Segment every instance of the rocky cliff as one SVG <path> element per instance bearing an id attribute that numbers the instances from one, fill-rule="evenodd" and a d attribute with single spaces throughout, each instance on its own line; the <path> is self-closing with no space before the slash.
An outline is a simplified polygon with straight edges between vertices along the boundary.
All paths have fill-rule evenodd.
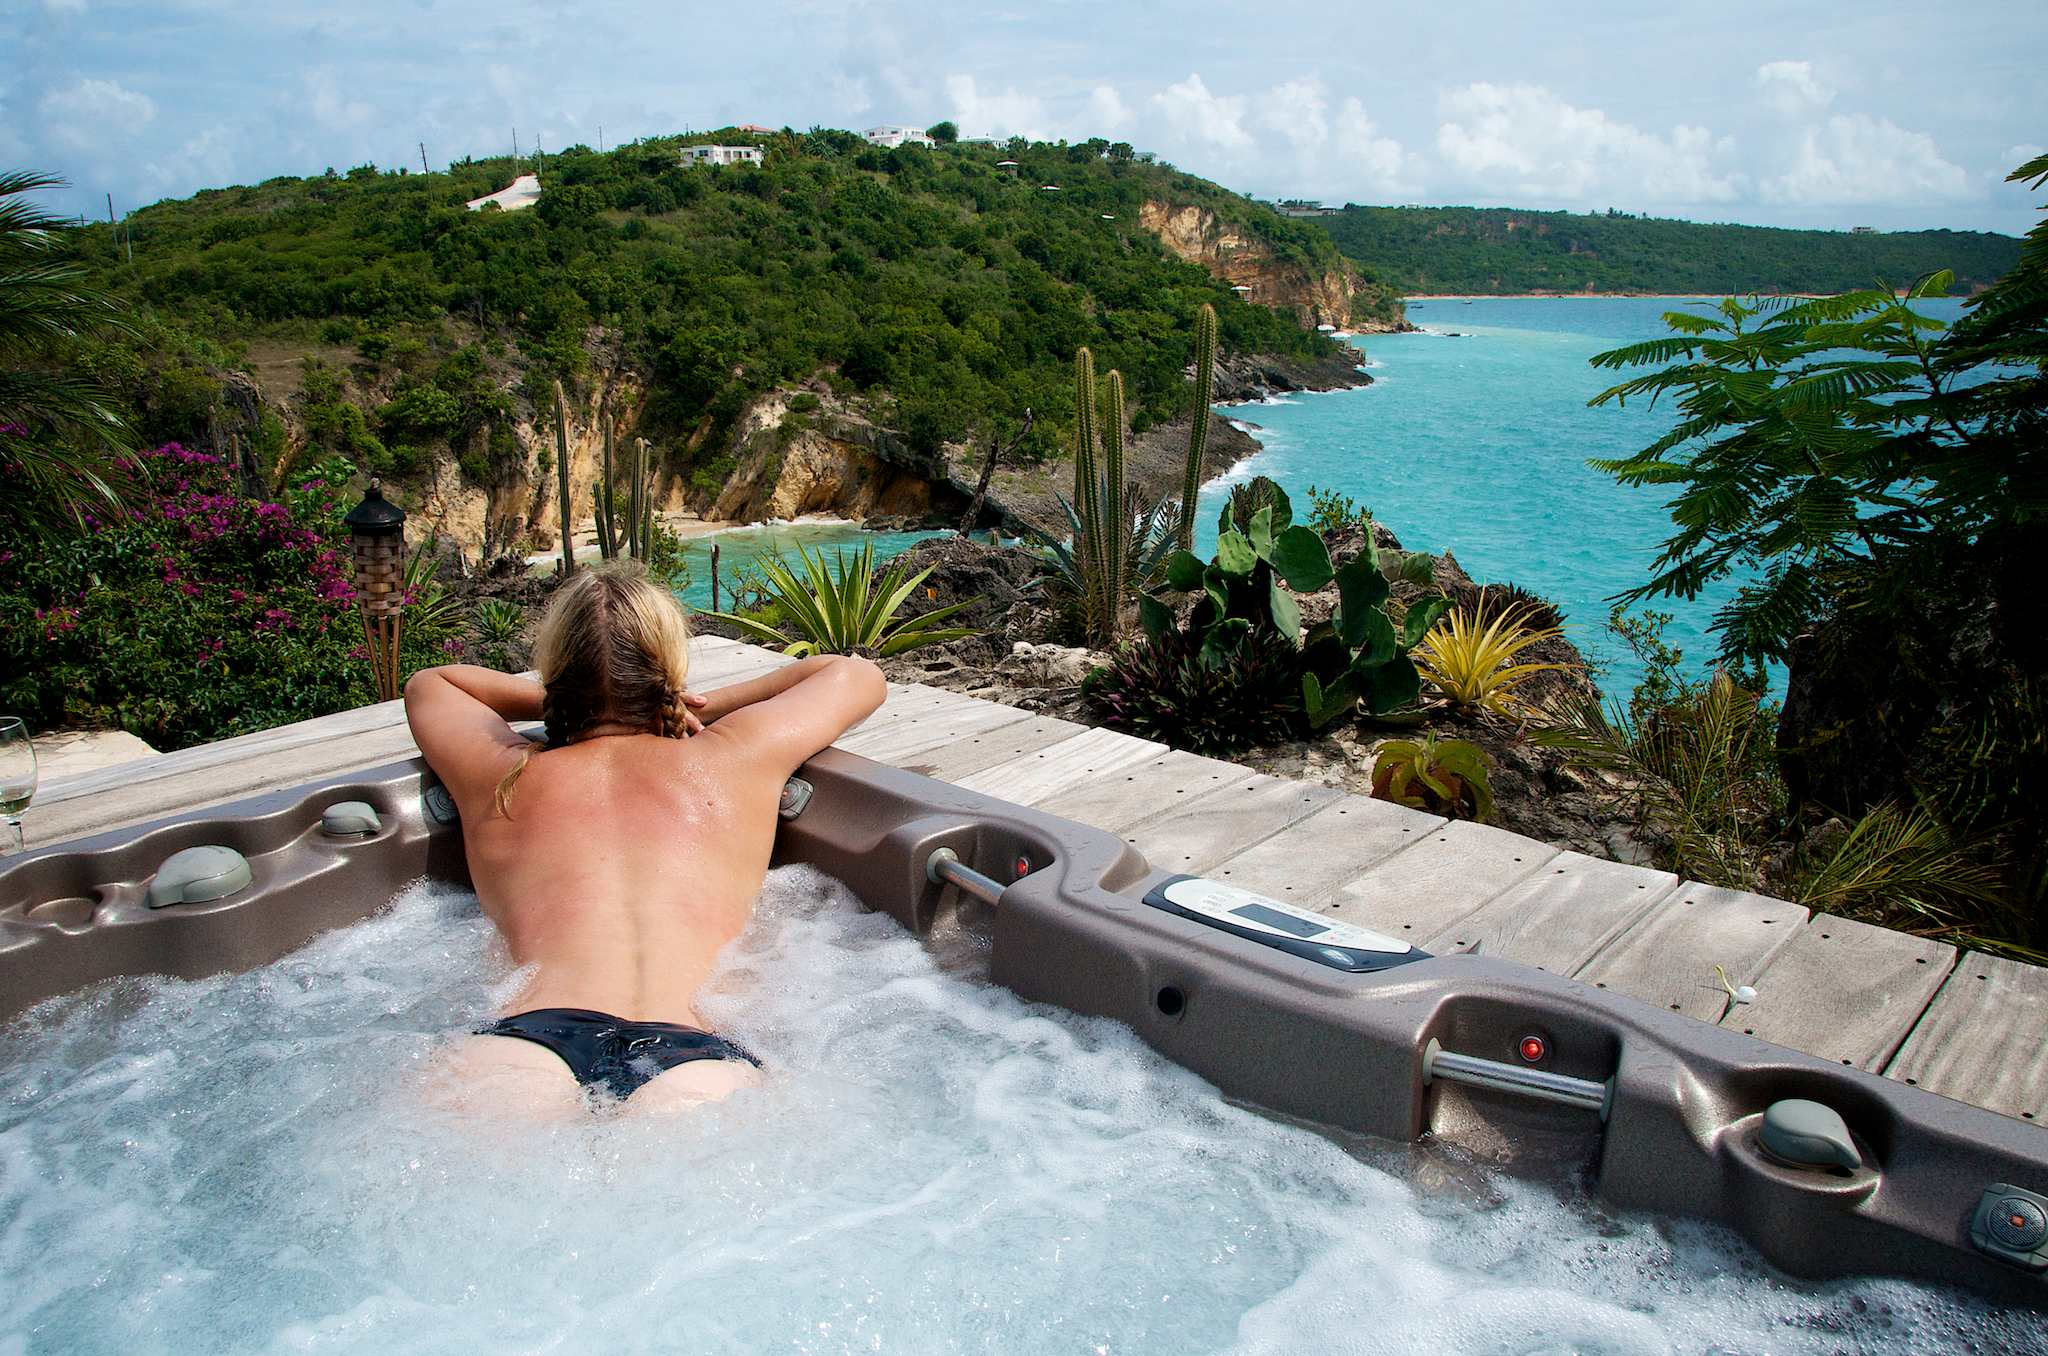
<path id="1" fill-rule="evenodd" d="M 692 487 L 685 501 L 707 519 L 740 522 L 793 518 L 806 514 L 833 514 L 860 519 L 880 517 L 917 519 L 964 512 L 969 493 L 950 479 L 944 460 L 918 456 L 897 433 L 877 426 L 859 410 L 835 399 L 821 383 L 808 392 L 771 391 L 745 409 L 731 439 L 733 467 L 716 491 Z"/>
<path id="2" fill-rule="evenodd" d="M 1142 203 L 1139 220 L 1175 255 L 1206 268 L 1211 274 L 1249 288 L 1247 301 L 1292 311 L 1305 328 L 1328 324 L 1353 331 L 1382 332 L 1406 327 L 1395 307 L 1392 320 L 1375 313 L 1384 303 L 1347 262 L 1321 269 L 1307 262 L 1280 257 L 1270 242 L 1236 225 L 1222 221 L 1212 210 L 1198 205 L 1179 205 L 1155 199 Z"/>

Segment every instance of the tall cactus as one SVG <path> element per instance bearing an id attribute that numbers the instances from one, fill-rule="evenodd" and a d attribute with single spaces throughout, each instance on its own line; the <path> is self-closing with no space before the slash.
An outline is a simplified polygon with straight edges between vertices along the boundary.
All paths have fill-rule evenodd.
<path id="1" fill-rule="evenodd" d="M 608 562 L 616 559 L 620 552 L 613 485 L 614 463 L 614 435 L 612 421 L 607 411 L 603 416 L 602 466 L 599 480 L 593 491 L 594 513 L 601 559 Z"/>
<path id="2" fill-rule="evenodd" d="M 1180 510 L 1178 541 L 1181 550 L 1192 550 L 1195 507 L 1199 492 L 1212 415 L 1211 409 L 1218 338 L 1218 321 L 1213 307 L 1205 302 L 1196 314 L 1194 345 L 1194 398 Z"/>
<path id="3" fill-rule="evenodd" d="M 656 470 L 651 459 L 649 444 L 645 438 L 636 438 L 635 483 L 639 487 L 640 511 L 638 538 L 641 559 L 651 559 L 654 543 L 655 497 L 653 480 Z"/>
<path id="4" fill-rule="evenodd" d="M 555 421 L 562 557 L 562 573 L 565 580 L 572 575 L 575 567 L 572 528 L 571 482 L 566 424 L 566 399 L 561 382 L 558 378 L 554 384 L 555 408 Z"/>
<path id="5" fill-rule="evenodd" d="M 641 526 L 645 490 L 644 486 L 646 441 L 636 437 L 630 468 L 631 479 L 628 500 L 628 521 L 626 527 L 626 548 L 628 555 L 636 559 L 643 557 L 644 547 Z"/>
<path id="6" fill-rule="evenodd" d="M 1098 542 L 1099 580 L 1103 590 L 1097 607 L 1108 633 L 1115 634 L 1130 573 L 1130 514 L 1126 497 L 1124 430 L 1126 413 L 1124 383 L 1120 371 L 1113 369 L 1106 375 L 1106 407 L 1102 419 L 1101 483 L 1098 489 L 1100 512 L 1094 534 Z"/>
<path id="7" fill-rule="evenodd" d="M 1098 446 L 1096 389 L 1092 351 L 1084 346 L 1077 351 L 1075 362 L 1075 400 L 1076 406 L 1074 486 L 1073 505 L 1086 519 L 1089 499 L 1093 492 L 1095 461 Z"/>

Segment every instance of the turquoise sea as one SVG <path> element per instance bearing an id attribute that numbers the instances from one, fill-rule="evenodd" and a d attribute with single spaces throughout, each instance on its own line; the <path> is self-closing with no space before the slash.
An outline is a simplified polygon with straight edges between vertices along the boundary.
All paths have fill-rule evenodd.
<path id="1" fill-rule="evenodd" d="M 677 593 L 692 609 L 712 608 L 712 547 L 718 546 L 719 607 L 731 606 L 730 588 L 737 570 L 749 570 L 762 556 L 779 555 L 799 571 L 797 548 L 835 555 L 840 548 L 856 551 L 863 540 L 873 541 L 877 561 L 892 557 L 924 538 L 948 534 L 940 532 L 867 532 L 852 523 L 825 521 L 773 522 L 725 530 L 685 540 L 683 553 L 690 570 L 689 582 Z"/>
<path id="2" fill-rule="evenodd" d="M 1660 542 L 1672 532 L 1662 489 L 1627 489 L 1586 465 L 1587 458 L 1628 455 L 1671 426 L 1669 406 L 1588 407 L 1587 400 L 1616 382 L 1618 374 L 1591 369 L 1587 360 L 1597 352 L 1666 333 L 1660 316 L 1673 309 L 1709 309 L 1711 301 L 1642 298 L 1501 298 L 1410 302 L 1409 317 L 1423 332 L 1356 338 L 1374 383 L 1366 388 L 1224 408 L 1220 413 L 1251 426 L 1265 448 L 1204 489 L 1198 548 L 1212 549 L 1218 507 L 1230 484 L 1263 473 L 1281 483 L 1305 514 L 1309 486 L 1338 490 L 1371 509 L 1409 549 L 1450 550 L 1475 580 L 1518 583 L 1559 603 L 1573 643 L 1602 666 L 1601 688 L 1613 696 L 1632 691 L 1640 668 L 1606 628 L 1610 596 L 1644 580 Z M 1682 648 L 1688 668 L 1707 664 L 1717 647 L 1708 632 L 1715 608 L 1734 591 L 1732 584 L 1694 601 L 1656 600 L 1653 609 L 1675 614 L 1665 638 Z M 1960 314 L 1960 302 L 1929 303 L 1930 312 L 1950 321 Z"/>

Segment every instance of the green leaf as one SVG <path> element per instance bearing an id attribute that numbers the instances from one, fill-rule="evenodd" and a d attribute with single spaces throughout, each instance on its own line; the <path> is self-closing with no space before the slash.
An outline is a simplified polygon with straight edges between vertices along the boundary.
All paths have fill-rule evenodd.
<path id="1" fill-rule="evenodd" d="M 1394 658 L 1398 652 L 1397 638 L 1392 621 L 1383 609 L 1373 608 L 1364 613 L 1366 620 L 1361 637 L 1350 660 L 1349 669 L 1362 675 Z"/>
<path id="2" fill-rule="evenodd" d="M 1406 582 L 1425 587 L 1432 583 L 1435 560 L 1431 553 L 1389 550 L 1377 553 L 1377 563 L 1380 571 L 1390 582 Z"/>
<path id="3" fill-rule="evenodd" d="M 1298 525 L 1288 527 L 1274 538 L 1269 557 L 1273 567 L 1292 589 L 1304 593 L 1313 593 L 1329 583 L 1333 572 L 1327 548 L 1320 537 L 1311 529 Z"/>
<path id="4" fill-rule="evenodd" d="M 1250 623 L 1242 618 L 1227 618 L 1210 628 L 1199 653 L 1199 660 L 1206 668 L 1219 669 L 1225 667 L 1237 653 L 1239 645 L 1250 628 Z"/>
<path id="5" fill-rule="evenodd" d="M 1413 704 L 1421 695 L 1421 678 L 1413 663 L 1404 655 L 1399 655 L 1371 670 L 1365 676 L 1364 699 L 1369 710 L 1375 713 L 1388 712 Z"/>
<path id="6" fill-rule="evenodd" d="M 1228 599 L 1225 576 L 1213 565 L 1205 568 L 1201 583 L 1204 590 L 1213 605 L 1215 615 L 1220 618 L 1228 615 Z"/>
<path id="7" fill-rule="evenodd" d="M 1419 601 L 1410 606 L 1404 618 L 1399 637 L 1399 648 L 1404 652 L 1414 648 L 1435 624 L 1452 606 L 1452 602 L 1448 597 L 1439 596 Z"/>
<path id="8" fill-rule="evenodd" d="M 1304 712 L 1311 726 L 1319 730 L 1350 710 L 1356 705 L 1357 691 L 1348 673 L 1341 674 L 1328 685 L 1323 685 L 1313 673 L 1303 673 Z"/>
<path id="9" fill-rule="evenodd" d="M 1301 620 L 1299 608 L 1294 599 L 1281 584 L 1277 576 L 1269 574 L 1269 608 L 1274 627 L 1291 643 L 1297 643 L 1300 634 Z"/>
<path id="10" fill-rule="evenodd" d="M 1186 550 L 1175 550 L 1167 558 L 1164 566 L 1167 585 L 1171 589 L 1182 592 L 1191 591 L 1201 586 L 1205 564 L 1199 557 Z"/>
<path id="11" fill-rule="evenodd" d="M 1249 575 L 1258 561 L 1250 541 L 1234 528 L 1219 535 L 1215 565 L 1226 575 L 1237 577 Z"/>
<path id="12" fill-rule="evenodd" d="M 1170 633 L 1173 627 L 1173 611 L 1168 606 L 1152 595 L 1141 593 L 1138 597 L 1138 610 L 1141 623 L 1148 636 L 1155 640 L 1160 639 Z"/>
<path id="13" fill-rule="evenodd" d="M 1271 505 L 1261 507 L 1252 517 L 1247 529 L 1248 539 L 1256 556 L 1262 559 L 1270 559 L 1274 540 L 1273 527 L 1273 513 Z"/>
<path id="14" fill-rule="evenodd" d="M 1276 483 L 1271 487 L 1272 531 L 1276 536 L 1293 524 L 1291 501 L 1284 490 Z"/>
<path id="15" fill-rule="evenodd" d="M 1334 573 L 1339 590 L 1339 606 L 1333 618 L 1338 636 L 1347 646 L 1354 648 L 1363 643 L 1374 614 L 1386 621 L 1379 605 L 1389 596 L 1390 589 L 1384 577 L 1362 555 L 1348 562 Z"/>

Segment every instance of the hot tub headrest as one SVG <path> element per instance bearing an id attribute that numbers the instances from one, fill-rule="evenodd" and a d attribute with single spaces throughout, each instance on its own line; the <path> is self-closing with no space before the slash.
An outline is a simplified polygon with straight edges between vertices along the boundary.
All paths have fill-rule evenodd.
<path id="1" fill-rule="evenodd" d="M 247 887 L 251 881 L 251 870 L 245 857 L 233 849 L 219 845 L 200 845 L 176 852 L 161 864 L 148 886 L 147 903 L 150 908 L 212 901 L 230 896 Z"/>

